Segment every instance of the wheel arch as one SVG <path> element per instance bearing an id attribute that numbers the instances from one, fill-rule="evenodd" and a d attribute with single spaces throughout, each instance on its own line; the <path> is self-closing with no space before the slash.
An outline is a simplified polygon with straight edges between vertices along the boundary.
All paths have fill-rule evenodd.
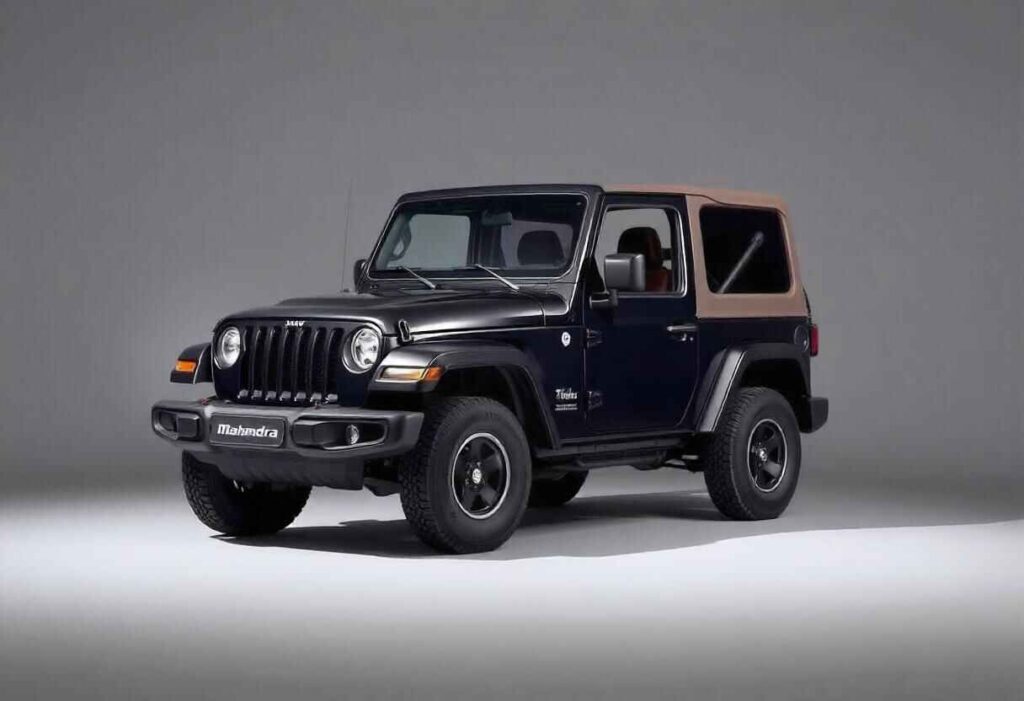
<path id="1" fill-rule="evenodd" d="M 179 355 L 175 366 L 170 375 L 171 383 L 194 384 L 213 382 L 211 357 L 212 353 L 211 343 L 207 342 L 186 347 Z M 186 362 L 191 369 L 178 369 Z"/>
<path id="2" fill-rule="evenodd" d="M 724 407 L 736 392 L 745 387 L 767 387 L 782 394 L 792 407 L 801 431 L 807 432 L 814 429 L 810 400 L 809 362 L 807 356 L 795 345 L 783 343 L 760 343 L 723 349 L 712 360 L 701 387 L 694 424 L 698 433 L 713 433 L 717 430 Z"/>
<path id="3" fill-rule="evenodd" d="M 418 395 L 419 401 L 429 401 L 429 397 L 450 396 L 486 396 L 500 402 L 512 411 L 520 421 L 532 446 L 555 448 L 561 446 L 557 428 L 548 408 L 541 400 L 542 370 L 533 358 L 517 347 L 502 342 L 448 341 L 444 342 L 427 342 L 399 347 L 386 356 L 369 387 L 371 397 L 388 400 L 389 405 L 400 400 L 400 396 Z M 439 380 L 404 384 L 383 382 L 379 379 L 385 367 L 425 367 L 441 366 L 445 369 Z"/>

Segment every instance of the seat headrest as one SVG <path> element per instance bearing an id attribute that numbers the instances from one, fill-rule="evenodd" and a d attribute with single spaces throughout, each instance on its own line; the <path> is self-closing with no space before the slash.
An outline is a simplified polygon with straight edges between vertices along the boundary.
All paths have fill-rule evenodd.
<path id="1" fill-rule="evenodd" d="M 532 230 L 522 236 L 517 247 L 517 257 L 520 265 L 535 265 L 549 267 L 561 267 L 564 263 L 564 253 L 559 239 L 556 233 L 550 230 Z"/>
<path id="2" fill-rule="evenodd" d="M 661 243 L 656 230 L 651 227 L 632 227 L 624 231 L 620 236 L 618 244 L 618 253 L 643 254 L 645 261 L 645 266 L 647 271 L 663 268 L 663 255 Z"/>

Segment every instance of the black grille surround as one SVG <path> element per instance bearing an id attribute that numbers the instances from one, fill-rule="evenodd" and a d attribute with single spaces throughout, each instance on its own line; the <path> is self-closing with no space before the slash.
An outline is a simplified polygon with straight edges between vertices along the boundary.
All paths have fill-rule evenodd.
<path id="1" fill-rule="evenodd" d="M 244 320 L 228 322 L 216 330 L 215 341 L 223 329 L 232 326 L 238 328 L 242 337 L 242 353 L 236 365 L 225 370 L 214 367 L 214 378 L 218 397 L 246 404 L 294 406 L 298 405 L 333 404 L 358 405 L 364 395 L 372 371 L 358 374 L 350 373 L 345 367 L 342 359 L 344 346 L 352 332 L 366 324 L 349 321 L 306 321 L 299 325 L 281 320 Z"/>

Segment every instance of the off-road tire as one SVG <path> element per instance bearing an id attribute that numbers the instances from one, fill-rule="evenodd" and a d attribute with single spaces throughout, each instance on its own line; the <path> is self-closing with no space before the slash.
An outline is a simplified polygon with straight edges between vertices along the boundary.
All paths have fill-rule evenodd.
<path id="1" fill-rule="evenodd" d="M 493 550 L 505 542 L 518 526 L 527 505 L 530 488 L 531 462 L 528 444 L 521 425 L 515 415 L 499 402 L 484 397 L 452 397 L 438 400 L 428 409 L 418 442 L 413 450 L 403 458 L 399 467 L 400 498 L 405 516 L 418 537 L 429 546 L 443 552 L 460 554 Z M 470 436 L 484 432 L 498 439 L 508 455 L 507 488 L 503 498 L 490 515 L 475 519 L 466 514 L 458 504 L 451 485 L 453 465 L 459 448 Z"/>
<path id="2" fill-rule="evenodd" d="M 272 534 L 286 527 L 299 515 L 307 501 L 311 488 L 303 486 L 273 487 L 263 484 L 241 487 L 223 475 L 215 466 L 201 462 L 186 451 L 182 456 L 182 473 L 184 489 L 187 500 L 198 519 L 211 529 L 230 536 L 252 536 Z"/>
<path id="3" fill-rule="evenodd" d="M 782 514 L 790 502 L 797 486 L 801 462 L 800 435 L 796 418 L 788 401 L 776 391 L 761 386 L 740 389 L 729 401 L 720 419 L 717 432 L 704 453 L 704 478 L 711 498 L 717 509 L 726 517 L 737 520 L 758 520 L 775 518 Z M 756 487 L 748 465 L 748 442 L 754 429 L 764 419 L 769 419 L 782 428 L 786 446 L 786 465 L 777 486 L 768 494 Z"/>
<path id="4" fill-rule="evenodd" d="M 537 479 L 533 481 L 528 503 L 530 507 L 551 508 L 564 505 L 576 496 L 582 487 L 588 475 L 588 471 L 571 471 L 556 479 Z"/>

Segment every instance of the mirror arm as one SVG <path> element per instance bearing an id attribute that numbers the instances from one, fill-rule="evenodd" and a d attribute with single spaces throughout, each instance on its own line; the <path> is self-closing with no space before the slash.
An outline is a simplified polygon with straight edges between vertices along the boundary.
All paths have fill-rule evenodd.
<path id="1" fill-rule="evenodd" d="M 359 283 L 366 269 L 367 259 L 359 259 L 354 263 L 353 270 L 353 288 L 358 289 Z"/>
<path id="2" fill-rule="evenodd" d="M 606 297 L 602 297 L 592 296 L 589 301 L 591 309 L 596 310 L 610 310 L 615 309 L 618 305 L 618 290 L 614 289 L 609 289 Z"/>

